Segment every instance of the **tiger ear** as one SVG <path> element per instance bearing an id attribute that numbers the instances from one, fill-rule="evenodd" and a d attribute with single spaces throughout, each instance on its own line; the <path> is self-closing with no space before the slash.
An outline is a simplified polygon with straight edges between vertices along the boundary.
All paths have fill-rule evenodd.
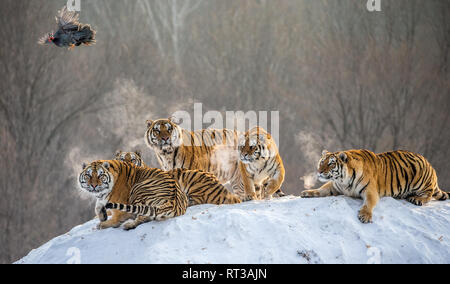
<path id="1" fill-rule="evenodd" d="M 330 152 L 327 150 L 323 150 L 322 152 L 322 156 L 324 156 Z"/>
<path id="2" fill-rule="evenodd" d="M 86 163 L 82 163 L 82 170 L 86 169 L 87 165 Z"/>
<path id="3" fill-rule="evenodd" d="M 177 125 L 181 124 L 180 123 L 180 120 L 174 116 L 172 116 L 168 118 L 169 121 Z"/>
<path id="4" fill-rule="evenodd" d="M 136 150 L 135 153 L 135 154 L 141 158 L 142 158 L 142 155 L 140 150 Z"/>
<path id="5" fill-rule="evenodd" d="M 238 146 L 244 146 L 245 144 L 246 138 L 244 134 L 239 134 L 237 140 Z"/>
<path id="6" fill-rule="evenodd" d="M 149 120 L 146 121 L 147 127 L 148 128 L 152 127 L 151 126 L 154 122 L 155 121 Z"/>
<path id="7" fill-rule="evenodd" d="M 259 134 L 258 137 L 259 141 L 263 143 L 265 143 L 266 139 L 269 139 L 267 138 L 269 137 L 264 134 Z"/>
<path id="8" fill-rule="evenodd" d="M 346 153 L 345 152 L 341 152 L 339 155 L 339 157 L 342 161 L 346 163 L 348 161 L 348 157 Z"/>
<path id="9" fill-rule="evenodd" d="M 104 168 L 108 170 L 110 167 L 110 163 L 105 161 L 103 164 L 103 167 L 106 167 Z"/>
<path id="10" fill-rule="evenodd" d="M 115 157 L 121 156 L 120 155 L 122 151 L 121 150 L 117 150 L 115 153 Z"/>

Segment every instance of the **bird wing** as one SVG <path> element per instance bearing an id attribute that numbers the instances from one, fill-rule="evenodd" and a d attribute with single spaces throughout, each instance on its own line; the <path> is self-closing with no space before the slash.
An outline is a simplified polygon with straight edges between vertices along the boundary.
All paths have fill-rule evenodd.
<path id="1" fill-rule="evenodd" d="M 78 30 L 79 25 L 78 18 L 79 20 L 79 15 L 74 11 L 69 11 L 65 5 L 62 9 L 62 10 L 58 11 L 58 15 L 56 17 L 56 21 L 58 25 L 59 28 L 65 31 L 73 31 Z"/>

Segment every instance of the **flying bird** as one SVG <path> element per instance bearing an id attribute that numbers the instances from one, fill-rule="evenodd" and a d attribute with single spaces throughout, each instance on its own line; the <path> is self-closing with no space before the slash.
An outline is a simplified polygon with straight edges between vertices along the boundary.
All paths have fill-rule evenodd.
<path id="1" fill-rule="evenodd" d="M 95 43 L 95 37 L 96 31 L 92 29 L 90 25 L 86 24 L 82 24 L 78 22 L 79 17 L 78 13 L 73 11 L 69 11 L 65 5 L 62 10 L 58 11 L 58 15 L 56 17 L 56 21 L 58 26 L 58 30 L 54 33 L 52 32 L 45 35 L 38 40 L 38 43 L 42 45 L 52 43 L 59 47 L 67 47 L 71 49 L 76 46 L 80 46 L 82 44 L 87 45 L 91 45 Z"/>

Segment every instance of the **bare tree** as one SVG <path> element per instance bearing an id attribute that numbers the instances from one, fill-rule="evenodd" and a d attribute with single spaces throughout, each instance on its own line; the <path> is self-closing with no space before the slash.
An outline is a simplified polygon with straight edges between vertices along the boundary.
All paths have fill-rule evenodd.
<path id="1" fill-rule="evenodd" d="M 166 58 L 169 54 L 173 58 L 177 70 L 181 70 L 181 58 L 185 47 L 183 44 L 182 34 L 183 34 L 188 16 L 198 9 L 203 0 L 182 0 L 184 1 L 176 0 L 160 1 L 138 0 L 140 7 L 147 13 L 146 18 L 148 25 L 152 31 L 155 39 L 156 40 L 161 57 Z M 168 38 L 164 38 L 167 34 Z"/>
<path id="2" fill-rule="evenodd" d="M 314 172 L 317 158 L 323 147 L 333 150 L 365 148 L 378 152 L 402 148 L 424 154 L 437 169 L 441 188 L 450 187 L 450 180 L 446 174 L 449 164 L 448 156 L 450 91 L 448 60 L 450 41 L 448 15 L 450 6 L 447 0 L 386 0 L 380 13 L 369 13 L 364 2 L 349 0 L 279 0 L 275 1 L 259 0 L 86 0 L 82 2 L 81 20 L 92 25 L 97 31 L 97 44 L 92 47 L 80 47 L 72 51 L 36 45 L 37 38 L 54 24 L 54 15 L 63 3 L 59 0 L 40 1 L 6 0 L 0 2 L 1 35 L 4 40 L 0 53 L 0 136 L 2 167 L 0 174 L 0 189 L 3 195 L 0 201 L 0 262 L 11 262 L 43 242 L 93 217 L 90 203 L 76 196 L 76 177 L 81 163 L 100 158 L 110 158 L 115 151 L 142 148 L 146 119 L 167 117 L 177 110 L 192 110 L 192 102 L 202 102 L 204 111 L 280 110 L 280 150 L 287 173 L 283 191 L 297 195 L 304 187 L 300 178 Z M 153 153 L 144 147 L 145 162 L 155 166 Z"/>

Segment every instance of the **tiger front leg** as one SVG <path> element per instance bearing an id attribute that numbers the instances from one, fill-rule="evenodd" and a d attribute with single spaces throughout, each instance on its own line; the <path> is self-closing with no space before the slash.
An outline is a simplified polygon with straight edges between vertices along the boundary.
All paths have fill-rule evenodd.
<path id="1" fill-rule="evenodd" d="M 358 219 L 363 223 L 372 223 L 372 214 L 373 210 L 378 202 L 379 198 L 379 195 L 375 186 L 370 186 L 370 183 L 369 185 L 366 189 L 362 194 L 363 200 L 364 198 L 364 203 L 358 213 Z"/>
<path id="2" fill-rule="evenodd" d="M 108 220 L 103 222 L 100 222 L 97 227 L 99 229 L 116 228 L 120 226 L 123 222 L 133 217 L 133 215 L 128 213 L 119 211 L 117 210 L 113 210 L 112 216 L 111 219 Z"/>
<path id="3" fill-rule="evenodd" d="M 96 202 L 95 209 L 95 213 L 98 218 L 99 218 L 100 222 L 103 222 L 107 220 L 108 218 L 107 210 L 106 210 L 105 206 L 105 202 L 102 200 L 97 200 Z"/>
<path id="4" fill-rule="evenodd" d="M 241 161 L 240 164 L 240 171 L 243 184 L 244 188 L 244 196 L 243 201 L 257 200 L 259 199 L 256 193 L 255 186 L 254 182 L 252 178 L 248 176 L 248 174 L 245 168 L 245 166 Z"/>
<path id="5" fill-rule="evenodd" d="M 256 184 L 254 185 L 255 187 L 255 192 L 257 196 L 258 199 L 262 199 L 264 196 L 264 185 L 260 185 Z"/>
<path id="6" fill-rule="evenodd" d="M 244 200 L 242 201 L 258 200 L 260 199 L 257 194 L 256 191 L 254 183 L 251 181 L 250 181 L 246 184 L 244 181 L 244 195 L 245 193 Z"/>
<path id="7" fill-rule="evenodd" d="M 306 190 L 305 190 L 300 193 L 300 197 L 305 198 L 324 197 L 335 195 L 339 195 L 339 193 L 333 189 L 333 184 L 332 182 L 328 182 L 318 189 Z"/>

